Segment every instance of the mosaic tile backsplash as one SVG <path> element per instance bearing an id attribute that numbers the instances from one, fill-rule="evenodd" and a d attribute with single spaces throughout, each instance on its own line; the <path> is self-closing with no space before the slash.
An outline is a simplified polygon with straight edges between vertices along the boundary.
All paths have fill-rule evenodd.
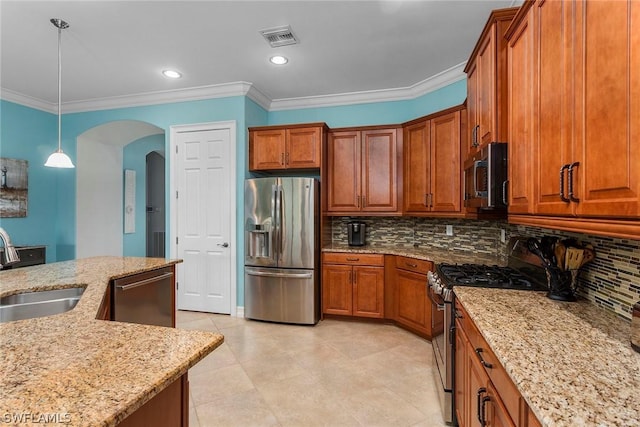
<path id="1" fill-rule="evenodd" d="M 332 221 L 332 243 L 347 243 L 347 224 L 353 220 L 361 221 L 367 224 L 366 243 L 373 246 L 430 247 L 442 249 L 468 251 L 495 255 L 506 259 L 507 245 L 500 240 L 501 230 L 505 232 L 507 242 L 511 236 L 541 237 L 547 235 L 570 238 L 593 244 L 596 251 L 596 259 L 581 270 L 579 277 L 578 295 L 615 313 L 624 319 L 631 320 L 631 308 L 635 302 L 640 301 L 640 241 L 579 234 L 518 225 L 511 225 L 504 221 L 494 221 L 397 217 L 334 217 Z M 453 226 L 453 236 L 446 236 L 446 225 Z"/>

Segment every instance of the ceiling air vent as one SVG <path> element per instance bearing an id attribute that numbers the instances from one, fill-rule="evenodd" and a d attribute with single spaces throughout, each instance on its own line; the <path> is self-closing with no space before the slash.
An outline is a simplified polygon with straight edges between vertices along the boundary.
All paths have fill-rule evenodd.
<path id="1" fill-rule="evenodd" d="M 274 28 L 262 30 L 260 32 L 270 45 L 272 48 L 296 44 L 298 43 L 298 41 L 291 30 L 290 26 L 283 26 Z"/>

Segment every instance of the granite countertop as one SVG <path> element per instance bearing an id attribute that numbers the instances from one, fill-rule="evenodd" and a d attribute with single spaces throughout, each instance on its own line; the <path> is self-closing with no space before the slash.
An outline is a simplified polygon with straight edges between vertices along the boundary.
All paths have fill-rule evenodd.
<path id="1" fill-rule="evenodd" d="M 504 263 L 499 260 L 497 256 L 469 251 L 459 250 L 448 250 L 440 248 L 430 247 L 406 247 L 394 245 L 386 246 L 382 245 L 349 246 L 346 244 L 333 244 L 333 245 L 322 248 L 322 252 L 342 252 L 370 254 L 380 254 L 397 255 L 430 261 L 437 264 L 442 263 L 455 263 L 460 264 L 467 263 L 492 265 L 493 264 L 503 265 Z"/>
<path id="2" fill-rule="evenodd" d="M 0 346 L 2 350 L 0 361 L 0 422 L 5 422 L 4 417 L 25 414 L 60 414 L 58 418 L 70 420 L 69 424 L 80 426 L 114 426 L 173 382 L 223 342 L 223 335 L 213 333 L 99 320 L 96 317 L 110 279 L 147 271 L 175 264 L 182 261 L 155 258 L 107 257 L 95 257 L 0 272 L 0 297 L 30 290 L 41 290 L 80 286 L 87 286 L 75 309 L 61 314 L 0 324 Z"/>
<path id="3" fill-rule="evenodd" d="M 640 354 L 632 350 L 630 344 L 630 323 L 587 301 L 569 303 L 550 300 L 541 292 L 519 291 L 466 287 L 455 287 L 455 293 L 534 413 L 544 426 L 640 426 Z"/>

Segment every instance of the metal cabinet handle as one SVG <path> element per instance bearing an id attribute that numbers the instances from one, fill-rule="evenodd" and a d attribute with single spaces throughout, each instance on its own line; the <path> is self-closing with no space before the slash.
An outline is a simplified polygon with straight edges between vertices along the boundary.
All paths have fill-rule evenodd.
<path id="1" fill-rule="evenodd" d="M 561 200 L 566 203 L 571 202 L 569 198 L 565 197 L 564 192 L 564 171 L 568 169 L 569 169 L 570 165 L 568 164 L 564 164 L 560 169 L 560 190 L 559 195 Z"/>
<path id="2" fill-rule="evenodd" d="M 574 196 L 573 191 L 573 168 L 579 166 L 580 162 L 574 162 L 569 165 L 568 170 L 568 195 L 570 200 L 577 203 L 580 202 L 580 199 Z"/>
<path id="3" fill-rule="evenodd" d="M 118 285 L 115 287 L 124 291 L 141 286 L 142 286 L 158 281 L 173 277 L 174 274 L 172 272 L 168 272 L 161 275 L 152 277 L 150 278 L 135 282 L 128 284 Z"/>
<path id="4" fill-rule="evenodd" d="M 413 268 L 417 268 L 418 266 L 417 264 L 413 264 L 406 262 L 405 263 L 406 265 Z"/>
<path id="5" fill-rule="evenodd" d="M 475 351 L 478 356 L 480 360 L 480 362 L 484 367 L 488 369 L 492 369 L 493 367 L 493 365 L 492 364 L 485 361 L 482 356 L 483 350 L 482 348 L 476 348 Z"/>
<path id="6" fill-rule="evenodd" d="M 286 152 L 285 157 L 285 164 L 288 165 L 289 165 L 289 152 Z"/>
<path id="7" fill-rule="evenodd" d="M 488 396 L 483 397 L 481 403 L 481 408 L 480 412 L 481 416 L 481 426 L 483 426 L 483 427 L 487 425 L 485 407 L 486 403 L 491 401 L 491 398 Z"/>
<path id="8" fill-rule="evenodd" d="M 476 125 L 473 130 L 472 135 L 472 145 L 473 147 L 477 147 L 479 146 L 478 139 L 478 131 L 480 127 L 480 125 Z"/>
<path id="9" fill-rule="evenodd" d="M 359 258 L 351 258 L 347 257 L 346 260 L 349 261 L 359 261 Z"/>
<path id="10" fill-rule="evenodd" d="M 502 191 L 502 196 L 503 204 L 506 206 L 508 206 L 507 192 L 507 187 L 509 180 L 505 180 L 504 182 L 503 180 Z"/>
<path id="11" fill-rule="evenodd" d="M 486 388 L 482 387 L 477 390 L 477 397 L 476 395 L 477 401 L 477 418 L 480 423 L 481 426 L 485 426 L 484 415 L 483 411 L 482 413 L 481 410 L 482 404 L 482 394 L 486 393 Z"/>
<path id="12" fill-rule="evenodd" d="M 229 243 L 225 242 L 221 244 L 217 244 L 217 246 L 226 248 L 229 247 Z"/>

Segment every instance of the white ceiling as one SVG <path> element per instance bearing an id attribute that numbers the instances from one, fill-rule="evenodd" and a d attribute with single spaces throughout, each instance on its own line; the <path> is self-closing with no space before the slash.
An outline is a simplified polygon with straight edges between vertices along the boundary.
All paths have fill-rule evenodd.
<path id="1" fill-rule="evenodd" d="M 68 21 L 71 27 L 63 32 L 63 105 L 82 101 L 122 100 L 135 95 L 199 88 L 236 82 L 247 82 L 269 101 L 411 87 L 446 70 L 458 73 L 470 54 L 491 10 L 522 3 L 518 0 L 328 1 L 58 1 L 0 0 L 1 56 L 0 84 L 3 98 L 22 97 L 53 106 L 57 101 L 57 29 L 48 21 L 52 17 Z M 271 49 L 258 30 L 289 24 L 300 44 Z M 176 68 L 184 74 L 182 80 L 168 80 L 159 73 L 166 68 Z M 288 56 L 290 63 L 279 67 L 269 63 L 268 58 L 276 53 Z"/>

